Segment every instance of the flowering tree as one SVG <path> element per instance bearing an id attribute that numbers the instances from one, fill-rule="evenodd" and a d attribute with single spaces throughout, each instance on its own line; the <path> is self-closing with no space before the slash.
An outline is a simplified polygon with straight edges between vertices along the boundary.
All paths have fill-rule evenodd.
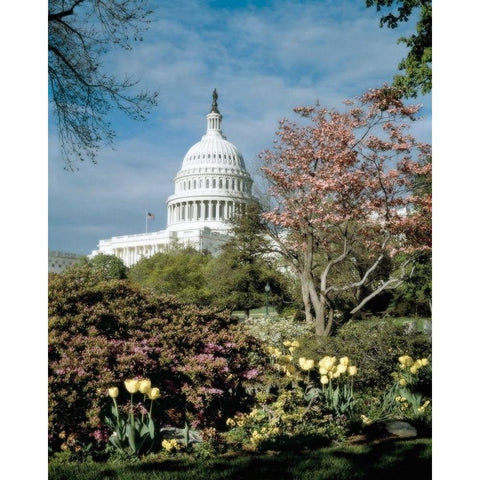
<path id="1" fill-rule="evenodd" d="M 399 286 L 412 271 L 412 259 L 404 253 L 430 249 L 431 229 L 431 193 L 415 187 L 417 180 L 431 175 L 431 146 L 421 143 L 408 133 L 408 124 L 415 119 L 420 106 L 407 106 L 402 102 L 400 90 L 389 86 L 367 92 L 355 100 L 345 102 L 348 108 L 343 112 L 317 107 L 296 107 L 295 111 L 311 122 L 302 125 L 286 120 L 281 121 L 277 133 L 278 139 L 273 148 L 260 154 L 275 206 L 264 214 L 279 251 L 287 260 L 300 280 L 307 321 L 315 321 L 316 335 L 328 335 L 331 331 L 336 298 L 345 292 L 352 292 L 355 303 L 349 314 L 354 314 L 380 292 Z M 378 276 L 386 260 L 393 261 L 394 267 Z M 403 263 L 395 266 L 394 260 L 403 252 Z"/>

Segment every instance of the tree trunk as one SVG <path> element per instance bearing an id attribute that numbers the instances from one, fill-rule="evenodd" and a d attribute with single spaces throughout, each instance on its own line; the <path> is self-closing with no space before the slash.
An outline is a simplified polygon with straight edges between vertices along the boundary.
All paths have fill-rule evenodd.
<path id="1" fill-rule="evenodd" d="M 300 275 L 301 288 L 302 292 L 302 297 L 304 305 L 306 321 L 308 323 L 313 323 L 314 319 L 312 313 L 312 305 L 311 305 L 309 292 L 307 282 L 303 275 Z"/>
<path id="2" fill-rule="evenodd" d="M 325 325 L 325 320 L 326 306 L 325 297 L 321 296 L 317 301 L 318 305 L 315 309 L 315 332 L 316 336 L 327 336 Z"/>
<path id="3" fill-rule="evenodd" d="M 310 231 L 305 234 L 304 247 L 304 255 L 303 270 L 300 277 L 302 288 L 302 293 L 306 314 L 306 318 L 310 318 L 310 321 L 314 320 L 315 328 L 315 334 L 318 336 L 326 336 L 325 329 L 326 298 L 322 295 L 319 297 L 316 291 L 312 269 L 313 271 L 313 235 Z M 312 316 L 312 308 L 313 306 L 314 318 Z"/>

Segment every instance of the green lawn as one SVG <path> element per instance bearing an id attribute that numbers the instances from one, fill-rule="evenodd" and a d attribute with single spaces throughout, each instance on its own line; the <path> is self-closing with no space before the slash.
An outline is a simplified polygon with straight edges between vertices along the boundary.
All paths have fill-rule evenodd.
<path id="1" fill-rule="evenodd" d="M 159 461 L 145 461 L 137 463 L 110 463 L 104 464 L 96 463 L 49 465 L 49 480 L 104 480 L 108 479 L 129 480 L 187 480 L 192 479 L 223 480 L 251 480 L 255 479 L 268 480 L 385 480 L 417 480 L 430 479 L 432 475 L 431 456 L 432 444 L 431 439 L 417 439 L 390 441 L 369 445 L 325 448 L 312 451 L 287 452 L 257 455 L 224 456 L 202 461 L 185 456 Z"/>

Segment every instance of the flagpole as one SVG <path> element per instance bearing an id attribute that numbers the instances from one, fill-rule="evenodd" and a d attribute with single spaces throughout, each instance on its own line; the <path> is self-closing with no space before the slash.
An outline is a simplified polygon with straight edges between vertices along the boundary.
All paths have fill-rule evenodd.
<path id="1" fill-rule="evenodd" d="M 146 223 L 145 222 L 146 228 L 146 233 L 148 233 L 148 212 L 146 212 L 145 215 L 145 221 Z"/>

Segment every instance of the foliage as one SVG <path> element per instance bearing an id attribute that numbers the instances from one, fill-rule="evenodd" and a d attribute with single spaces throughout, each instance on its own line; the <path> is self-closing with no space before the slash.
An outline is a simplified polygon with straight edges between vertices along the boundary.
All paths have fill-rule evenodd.
<path id="1" fill-rule="evenodd" d="M 62 155 L 67 169 L 74 169 L 75 162 L 87 158 L 95 162 L 96 154 L 102 144 L 110 144 L 116 134 L 110 127 L 109 116 L 112 109 L 117 109 L 136 120 L 144 120 L 151 107 L 156 104 L 157 93 L 135 92 L 136 82 L 127 77 L 120 82 L 102 66 L 102 58 L 110 49 L 119 48 L 130 50 L 132 41 L 142 41 L 142 32 L 146 29 L 152 12 L 148 6 L 148 0 L 132 0 L 127 2 L 122 0 L 48 0 L 48 64 L 49 92 L 57 122 Z"/>
<path id="2" fill-rule="evenodd" d="M 432 88 L 432 4 L 432 0 L 396 0 L 395 2 L 398 6 L 398 12 L 392 11 L 381 17 L 380 24 L 382 28 L 385 24 L 391 29 L 397 28 L 399 22 L 407 22 L 413 13 L 419 9 L 419 17 L 416 26 L 416 33 L 406 37 L 400 37 L 397 43 L 404 43 L 409 50 L 408 54 L 400 63 L 398 67 L 404 74 L 394 76 L 394 85 L 402 89 L 407 97 L 416 97 L 418 92 L 425 94 L 430 92 Z M 375 5 L 377 11 L 393 6 L 394 0 L 366 0 L 367 8 Z"/>
<path id="3" fill-rule="evenodd" d="M 256 318 L 249 318 L 244 320 L 243 324 L 246 330 L 253 336 L 265 344 L 280 347 L 287 339 L 309 336 L 313 333 L 313 325 L 302 321 L 298 321 L 291 317 L 282 317 L 268 318 L 263 316 Z"/>
<path id="4" fill-rule="evenodd" d="M 49 433 L 50 444 L 55 451 L 61 446 L 60 433 L 75 434 L 83 442 L 95 440 L 99 445 L 109 439 L 100 415 L 109 411 L 107 389 L 115 386 L 115 382 L 137 377 L 150 378 L 163 392 L 158 407 L 161 421 L 175 425 L 183 425 L 186 420 L 195 426 L 215 426 L 234 411 L 247 408 L 251 399 L 245 388 L 260 379 L 265 361 L 260 345 L 226 314 L 221 314 L 212 309 L 182 305 L 169 296 L 157 297 L 133 287 L 125 280 L 104 280 L 99 274 L 83 264 L 51 277 L 49 285 Z"/>
<path id="5" fill-rule="evenodd" d="M 399 262 L 398 252 L 429 251 L 431 240 L 431 195 L 415 190 L 417 176 L 430 176 L 430 146 L 419 142 L 407 132 L 408 123 L 415 120 L 419 107 L 402 103 L 400 90 L 388 86 L 366 92 L 358 99 L 346 102 L 347 111 L 328 110 L 319 106 L 294 109 L 308 121 L 302 125 L 286 120 L 280 121 L 275 147 L 260 154 L 265 164 L 263 171 L 271 185 L 270 190 L 276 206 L 262 216 L 270 225 L 269 231 L 280 253 L 287 261 L 300 282 L 307 321 L 315 321 L 316 335 L 325 336 L 331 333 L 337 298 L 345 292 L 361 293 L 359 287 L 369 286 L 369 290 L 358 297 L 349 314 L 353 315 L 374 297 L 401 284 L 411 271 L 412 258 Z M 393 262 L 386 278 L 373 277 L 386 259 Z M 341 265 L 350 266 L 350 278 L 336 277 L 335 273 Z M 354 266 L 366 260 L 362 275 Z"/>
<path id="6" fill-rule="evenodd" d="M 420 252 L 415 255 L 415 268 L 412 273 L 399 288 L 394 291 L 392 297 L 388 310 L 391 315 L 408 316 L 431 316 L 432 288 L 432 259 L 430 253 Z"/>
<path id="7" fill-rule="evenodd" d="M 282 307 L 282 304 L 290 300 L 287 285 L 289 279 L 279 271 L 277 259 L 268 255 L 269 247 L 268 239 L 265 235 L 265 228 L 263 220 L 260 214 L 260 207 L 256 202 L 246 206 L 245 211 L 231 219 L 232 237 L 222 248 L 220 255 L 212 260 L 208 270 L 208 283 L 214 292 L 213 303 L 221 308 L 227 308 L 233 310 L 244 310 L 247 318 L 251 309 L 265 305 L 266 300 L 265 287 L 268 282 L 270 287 L 269 300 L 270 305 Z"/>
<path id="8" fill-rule="evenodd" d="M 427 335 L 409 330 L 408 326 L 395 324 L 391 318 L 382 320 L 364 320 L 352 321 L 341 327 L 334 336 L 326 338 L 298 337 L 299 341 L 298 355 L 310 358 L 316 358 L 326 355 L 335 356 L 339 358 L 343 355 L 348 356 L 354 364 L 358 366 L 358 374 L 355 378 L 355 387 L 357 392 L 368 392 L 368 396 L 378 396 L 391 385 L 391 372 L 396 369 L 398 357 L 406 351 L 410 351 L 414 355 L 419 356 L 431 351 L 431 340 Z"/>
<path id="9" fill-rule="evenodd" d="M 139 285 L 150 289 L 157 294 L 172 294 L 179 300 L 185 303 L 201 305 L 209 305 L 212 299 L 213 291 L 207 281 L 206 274 L 207 265 L 211 260 L 211 254 L 199 252 L 191 247 L 176 247 L 164 252 L 160 252 L 149 258 L 144 258 L 131 267 L 128 276 L 131 281 Z"/>
<path id="10" fill-rule="evenodd" d="M 88 265 L 94 270 L 99 272 L 105 280 L 116 279 L 118 280 L 127 278 L 127 274 L 128 270 L 123 261 L 114 255 L 111 255 L 100 253 L 87 261 Z"/>
<path id="11" fill-rule="evenodd" d="M 432 391 L 430 362 L 428 358 L 419 358 L 415 360 L 410 355 L 403 355 L 398 358 L 397 369 L 392 375 L 394 381 L 390 388 L 385 390 L 381 399 L 370 403 L 367 414 L 362 416 L 362 421 L 366 427 L 373 426 L 386 420 L 407 420 L 420 429 L 423 434 L 431 434 L 432 411 L 431 407 Z"/>

